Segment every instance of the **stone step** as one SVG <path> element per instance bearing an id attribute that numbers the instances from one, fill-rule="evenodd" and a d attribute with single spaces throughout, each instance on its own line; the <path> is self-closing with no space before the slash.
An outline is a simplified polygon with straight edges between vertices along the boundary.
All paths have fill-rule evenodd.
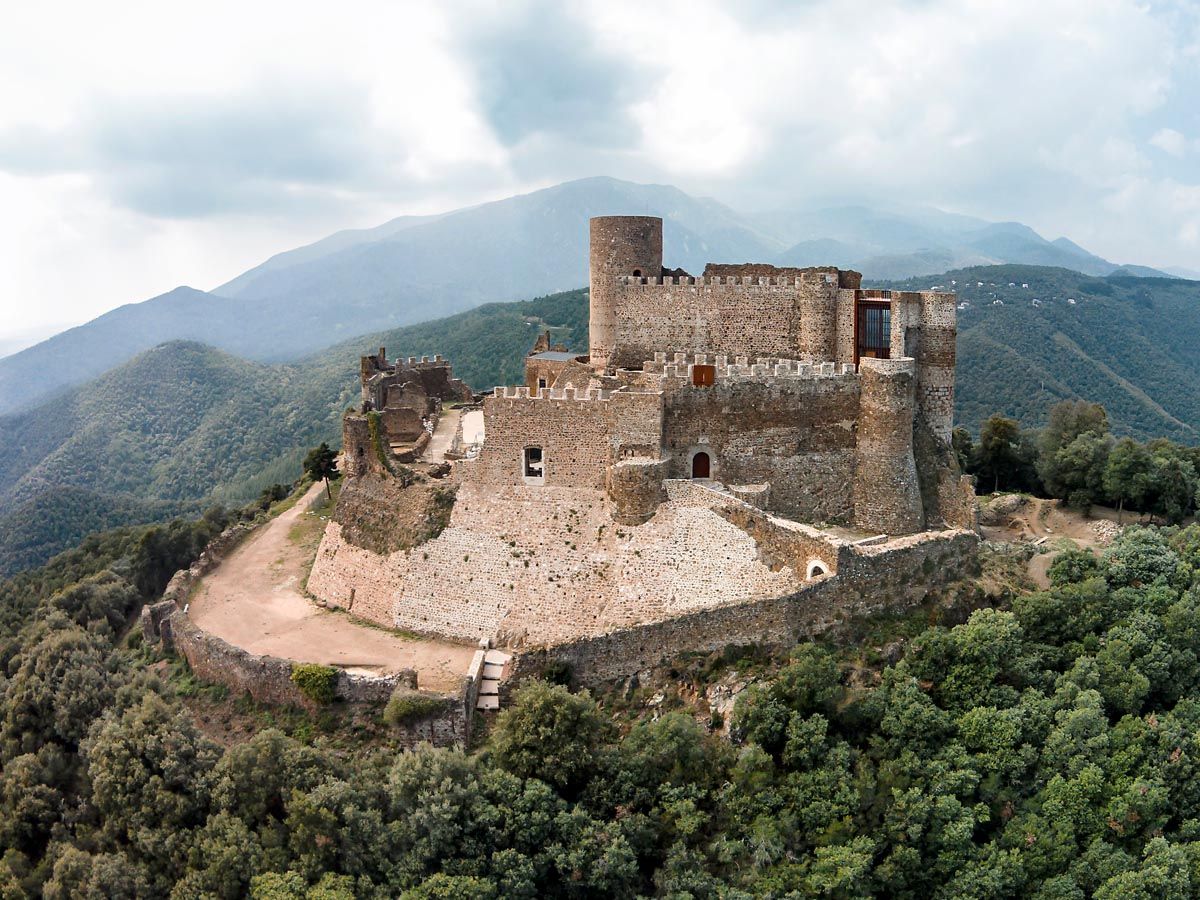
<path id="1" fill-rule="evenodd" d="M 485 655 L 485 663 L 492 664 L 503 665 L 510 661 L 511 655 L 495 649 L 488 649 Z"/>
<path id="2" fill-rule="evenodd" d="M 498 682 L 494 680 L 481 680 L 479 692 L 480 696 L 487 695 L 498 695 Z"/>
<path id="3" fill-rule="evenodd" d="M 482 670 L 482 678 L 501 679 L 504 667 L 500 664 L 494 663 L 485 663 Z"/>
<path id="4" fill-rule="evenodd" d="M 493 695 L 481 696 L 477 700 L 476 709 L 481 710 L 498 710 L 500 705 L 498 696 Z"/>

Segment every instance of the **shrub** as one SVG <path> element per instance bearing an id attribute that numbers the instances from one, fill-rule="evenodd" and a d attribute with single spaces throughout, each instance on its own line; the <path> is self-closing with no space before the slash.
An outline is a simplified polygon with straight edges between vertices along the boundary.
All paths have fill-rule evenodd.
<path id="1" fill-rule="evenodd" d="M 335 699 L 335 690 L 337 678 L 337 669 L 328 666 L 317 664 L 300 664 L 293 667 L 291 674 L 291 679 L 305 697 L 316 704 L 329 704 Z"/>
<path id="2" fill-rule="evenodd" d="M 409 692 L 404 689 L 398 689 L 391 696 L 384 710 L 383 717 L 385 723 L 393 726 L 406 724 L 426 718 L 440 711 L 443 707 L 443 701 L 439 698 Z"/>

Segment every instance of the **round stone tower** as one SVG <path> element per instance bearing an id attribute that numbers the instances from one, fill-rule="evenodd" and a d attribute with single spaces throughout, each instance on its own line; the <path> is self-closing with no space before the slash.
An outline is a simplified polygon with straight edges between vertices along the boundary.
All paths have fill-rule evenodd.
<path id="1" fill-rule="evenodd" d="M 661 277 L 663 223 L 661 218 L 646 216 L 599 216 L 590 219 L 590 309 L 589 328 L 591 365 L 598 368 L 607 368 L 616 340 L 616 320 L 615 299 L 621 289 L 616 282 L 617 276 Z"/>
<path id="2" fill-rule="evenodd" d="M 857 465 L 854 486 L 855 525 L 862 530 L 897 535 L 918 532 L 924 529 L 922 497 L 913 452 L 913 422 L 915 405 L 916 361 L 908 357 L 897 359 L 863 358 L 860 363 L 861 391 L 856 453 Z"/>
<path id="3" fill-rule="evenodd" d="M 798 287 L 797 303 L 799 316 L 798 350 L 800 358 L 808 362 L 816 363 L 831 362 L 837 360 L 837 310 L 839 290 L 839 280 L 836 272 L 805 272 Z"/>

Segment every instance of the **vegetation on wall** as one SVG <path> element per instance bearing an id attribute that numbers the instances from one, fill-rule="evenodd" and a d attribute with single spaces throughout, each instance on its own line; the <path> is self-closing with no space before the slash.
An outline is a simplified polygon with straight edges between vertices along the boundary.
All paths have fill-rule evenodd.
<path id="1" fill-rule="evenodd" d="M 332 703 L 336 695 L 337 669 L 326 665 L 306 664 L 294 665 L 291 672 L 290 679 L 307 699 L 314 703 L 323 705 Z"/>

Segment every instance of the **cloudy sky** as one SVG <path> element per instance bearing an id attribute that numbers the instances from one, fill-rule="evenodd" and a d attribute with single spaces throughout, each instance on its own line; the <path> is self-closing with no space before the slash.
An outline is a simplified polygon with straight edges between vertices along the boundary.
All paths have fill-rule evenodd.
<path id="1" fill-rule="evenodd" d="M 604 0 L 594 2 L 288 3 L 70 3 L 6 4 L 0 39 L 0 349 L 183 284 L 210 289 L 273 254 L 342 228 L 375 225 L 395 215 L 437 211 L 593 174 L 672 184 L 746 210 L 860 201 L 930 205 L 992 219 L 1024 221 L 1051 239 L 1063 234 L 1115 261 L 1200 269 L 1200 5 L 1189 0 L 809 0 L 805 2 Z"/>

